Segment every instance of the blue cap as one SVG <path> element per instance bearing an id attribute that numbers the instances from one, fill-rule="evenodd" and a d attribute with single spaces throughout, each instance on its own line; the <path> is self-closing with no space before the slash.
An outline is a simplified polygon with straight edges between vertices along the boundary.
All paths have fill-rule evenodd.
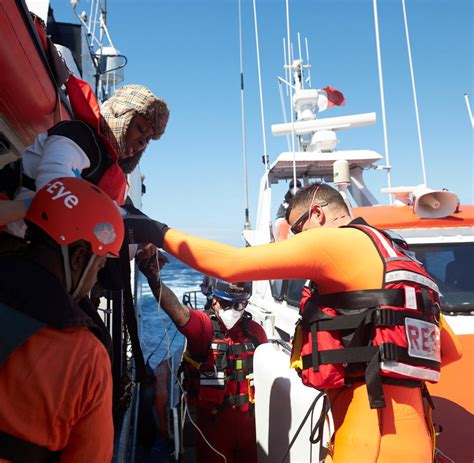
<path id="1" fill-rule="evenodd" d="M 212 295 L 218 298 L 226 301 L 235 302 L 243 302 L 247 301 L 251 297 L 252 289 L 252 283 L 250 282 L 229 283 L 222 280 L 215 280 L 212 289 Z"/>

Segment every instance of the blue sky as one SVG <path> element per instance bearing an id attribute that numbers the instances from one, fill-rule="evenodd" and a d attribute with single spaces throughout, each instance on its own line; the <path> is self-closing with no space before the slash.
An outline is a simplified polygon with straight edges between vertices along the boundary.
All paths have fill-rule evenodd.
<path id="1" fill-rule="evenodd" d="M 168 103 L 171 113 L 168 127 L 162 139 L 151 144 L 142 162 L 142 171 L 146 174 L 147 194 L 144 198 L 144 211 L 151 216 L 190 233 L 239 245 L 243 219 L 244 196 L 242 160 L 237 0 L 108 0 L 108 25 L 115 45 L 129 60 L 125 75 L 127 82 L 147 85 Z M 474 203 L 473 134 L 463 98 L 465 92 L 469 93 L 474 108 L 473 81 L 473 4 L 471 0 L 407 0 L 407 10 L 429 186 L 434 189 L 446 187 L 456 192 L 464 203 Z M 372 1 L 366 0 L 292 0 L 290 6 L 292 40 L 296 44 L 296 32 L 309 39 L 313 87 L 333 86 L 344 93 L 347 105 L 322 113 L 321 118 L 368 112 L 377 112 L 377 125 L 339 132 L 339 149 L 373 149 L 384 155 Z M 414 185 L 422 183 L 422 177 L 401 4 L 399 0 L 379 0 L 379 15 L 389 142 L 393 185 Z M 257 5 L 268 153 L 272 162 L 286 147 L 286 139 L 271 137 L 270 124 L 283 122 L 276 76 L 283 75 L 282 37 L 286 36 L 285 0 L 257 0 Z M 259 183 L 264 168 L 261 159 L 263 148 L 261 131 L 252 1 L 243 0 L 244 61 L 249 189 L 251 224 L 255 223 Z M 387 184 L 381 172 L 370 172 L 366 181 L 382 203 L 389 200 L 378 191 Z M 74 20 L 68 3 L 55 0 L 53 4 L 56 19 L 60 21 Z M 77 9 L 90 9 L 87 1 L 81 0 Z M 282 186 L 274 195 L 283 194 L 286 188 Z"/>

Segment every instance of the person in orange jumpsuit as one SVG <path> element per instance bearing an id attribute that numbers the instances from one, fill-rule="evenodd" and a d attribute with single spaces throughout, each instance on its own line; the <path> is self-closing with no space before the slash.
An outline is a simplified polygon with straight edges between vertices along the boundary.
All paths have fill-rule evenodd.
<path id="1" fill-rule="evenodd" d="M 384 264 L 376 247 L 368 235 L 353 227 L 342 228 L 353 220 L 341 195 L 328 185 L 311 185 L 297 193 L 291 204 L 287 216 L 293 232 L 299 234 L 284 241 L 251 247 L 239 248 L 188 235 L 156 221 L 143 226 L 142 233 L 156 244 L 192 267 L 206 274 L 229 281 L 283 279 L 308 279 L 317 284 L 320 295 L 325 294 L 382 288 Z M 378 462 L 383 463 L 401 461 L 415 463 L 429 462 L 433 460 L 431 431 L 426 423 L 421 388 L 409 388 L 395 385 L 383 384 L 386 408 L 370 409 L 367 390 L 363 382 L 329 392 L 335 427 L 332 461 L 336 463 Z M 442 366 L 461 358 L 460 349 L 455 337 L 447 324 L 441 320 L 441 352 Z"/>
<path id="2" fill-rule="evenodd" d="M 196 435 L 196 451 L 197 461 L 201 463 L 221 463 L 224 455 L 227 463 L 257 463 L 257 453 L 254 407 L 249 389 L 250 379 L 246 377 L 253 372 L 252 360 L 254 351 L 257 346 L 268 341 L 264 329 L 244 311 L 251 294 L 251 285 L 247 283 L 230 284 L 222 281 L 210 280 L 209 287 L 211 297 L 208 310 L 202 311 L 193 310 L 180 303 L 172 291 L 160 281 L 157 258 L 153 257 L 138 260 L 139 268 L 148 280 L 150 288 L 160 305 L 188 341 L 184 364 L 188 386 L 188 401 L 197 407 L 197 425 L 205 437 L 206 442 L 198 431 Z"/>
<path id="3" fill-rule="evenodd" d="M 0 256 L 0 336 L 2 347 L 0 354 L 0 463 L 17 462 L 106 463 L 111 461 L 113 449 L 112 386 L 109 333 L 87 296 L 109 255 L 118 256 L 124 236 L 124 226 L 119 210 L 110 198 L 97 187 L 82 179 L 62 178 L 47 183 L 34 197 L 26 217 L 30 242 L 24 255 Z"/>

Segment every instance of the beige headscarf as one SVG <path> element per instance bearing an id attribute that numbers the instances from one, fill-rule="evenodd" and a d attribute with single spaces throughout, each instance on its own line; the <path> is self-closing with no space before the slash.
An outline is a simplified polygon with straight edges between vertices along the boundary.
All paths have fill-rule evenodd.
<path id="1" fill-rule="evenodd" d="M 119 155 L 124 152 L 126 148 L 125 143 L 127 130 L 134 115 L 138 113 L 143 115 L 149 122 L 154 132 L 152 138 L 158 140 L 164 132 L 169 118 L 169 111 L 165 101 L 155 96 L 147 87 L 136 84 L 130 84 L 117 89 L 111 97 L 105 102 L 101 108 L 101 113 L 103 117 L 101 120 L 101 128 L 102 132 L 111 143 Z M 136 167 L 141 157 L 141 153 L 119 163 L 126 174 L 130 172 Z"/>

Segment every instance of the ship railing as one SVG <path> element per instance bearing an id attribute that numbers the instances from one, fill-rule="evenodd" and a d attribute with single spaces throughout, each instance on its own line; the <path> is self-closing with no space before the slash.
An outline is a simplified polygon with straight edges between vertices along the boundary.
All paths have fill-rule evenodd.
<path id="1" fill-rule="evenodd" d="M 200 290 L 193 290 L 191 291 L 187 291 L 183 293 L 182 300 L 183 304 L 197 310 L 204 311 L 207 300 L 206 296 L 204 296 Z"/>

